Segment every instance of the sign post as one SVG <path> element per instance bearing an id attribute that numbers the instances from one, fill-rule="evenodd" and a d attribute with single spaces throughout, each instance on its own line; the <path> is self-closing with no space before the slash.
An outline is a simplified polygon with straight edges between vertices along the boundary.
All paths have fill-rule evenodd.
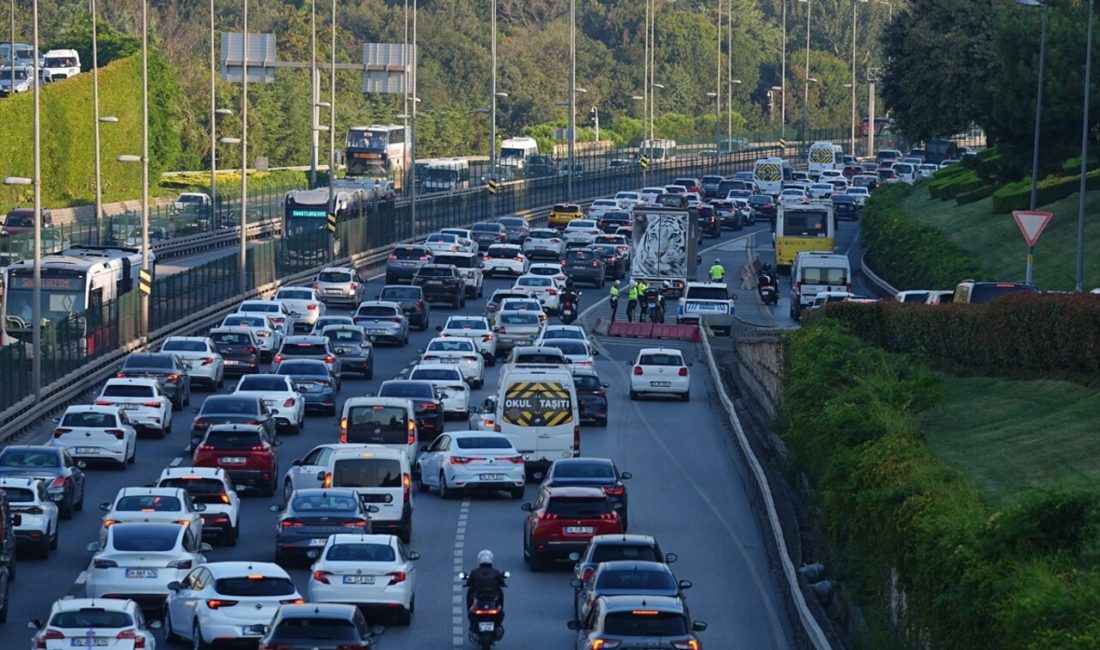
<path id="1" fill-rule="evenodd" d="M 1034 245 L 1054 213 L 1042 211 L 1019 210 L 1012 213 L 1015 220 L 1027 244 L 1028 248 L 1026 263 L 1025 282 L 1032 283 Z"/>

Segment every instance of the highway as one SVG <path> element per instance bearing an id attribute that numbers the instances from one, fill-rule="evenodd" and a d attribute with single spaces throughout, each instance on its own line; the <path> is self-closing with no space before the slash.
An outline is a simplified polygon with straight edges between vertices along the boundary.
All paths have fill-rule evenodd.
<path id="1" fill-rule="evenodd" d="M 596 367 L 604 381 L 609 382 L 610 422 L 606 428 L 582 428 L 582 455 L 612 457 L 624 471 L 631 471 L 631 532 L 654 534 L 665 549 L 680 555 L 673 571 L 695 584 L 686 596 L 693 617 L 710 625 L 701 636 L 705 647 L 788 648 L 795 643 L 779 583 L 769 567 L 767 547 L 751 501 L 750 481 L 727 437 L 720 412 L 701 406 L 716 401 L 706 366 L 697 362 L 692 369 L 692 402 L 652 401 L 630 402 L 627 397 L 628 363 L 646 342 L 603 339 Z M 572 614 L 569 569 L 533 574 L 522 561 L 520 502 L 501 497 L 480 497 L 444 502 L 434 493 L 415 495 L 414 531 L 410 548 L 419 552 L 416 610 L 410 628 L 388 626 L 382 647 L 465 648 L 463 607 L 454 603 L 460 594 L 455 567 L 473 568 L 477 551 L 487 547 L 495 552 L 498 567 L 513 572 L 507 596 L 506 635 L 500 648 L 571 648 L 575 634 L 565 627 Z M 0 648 L 22 647 L 31 634 L 24 622 L 45 615 L 54 599 L 83 595 L 82 573 L 91 558 L 84 545 L 96 540 L 101 517 L 97 504 L 111 499 L 120 487 L 151 483 L 166 465 L 189 463 L 187 448 L 191 415 L 187 410 L 175 413 L 171 435 L 164 440 L 140 439 L 137 463 L 123 471 L 90 467 L 85 509 L 61 526 L 61 547 L 47 560 L 20 559 L 9 622 L 0 628 Z M 214 547 L 209 560 L 272 560 L 275 515 L 267 509 L 278 500 L 244 493 L 240 542 L 233 548 Z M 347 378 L 340 399 L 376 390 L 380 382 L 405 372 L 434 331 L 413 333 L 408 348 L 377 347 L 375 379 L 369 381 Z M 287 436 L 279 450 L 283 470 L 317 443 L 336 441 L 336 418 L 312 415 L 300 436 Z M 470 404 L 478 404 L 496 388 L 497 368 L 488 368 L 485 387 L 475 391 Z M 582 288 L 582 309 L 607 292 Z M 485 295 L 511 284 L 505 279 L 486 280 Z M 302 566 L 291 573 L 304 595 L 307 568 Z M 453 311 L 436 306 L 431 325 L 440 324 Z M 469 301 L 465 312 L 481 313 L 485 300 Z M 29 441 L 43 442 L 52 426 L 44 425 Z M 688 358 L 698 360 L 700 348 L 683 343 Z M 447 430 L 461 430 L 465 423 L 450 421 Z M 205 394 L 196 393 L 191 407 L 198 407 Z M 721 242 L 750 233 L 726 233 Z M 175 265 L 199 262 L 192 258 L 171 261 Z M 527 500 L 534 497 L 536 485 L 527 487 Z M 370 296 L 381 282 L 372 280 Z"/>

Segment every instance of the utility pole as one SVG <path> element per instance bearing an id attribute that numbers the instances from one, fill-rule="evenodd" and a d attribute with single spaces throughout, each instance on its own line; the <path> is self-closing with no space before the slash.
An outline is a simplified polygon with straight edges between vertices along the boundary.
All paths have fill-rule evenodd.
<path id="1" fill-rule="evenodd" d="M 95 157 L 94 163 L 95 183 L 95 218 L 97 230 L 97 238 L 102 235 L 102 220 L 101 157 L 98 73 L 97 13 L 96 0 L 90 0 L 90 6 L 92 38 L 92 70 L 93 92 L 94 143 Z M 14 57 L 11 62 L 14 68 Z"/>
<path id="2" fill-rule="evenodd" d="M 336 50 L 336 0 L 332 0 L 331 34 L 330 73 L 330 92 L 329 109 L 330 113 L 329 136 L 329 192 L 328 203 L 330 212 L 335 218 L 336 212 L 334 184 L 336 179 L 335 128 Z M 327 256 L 330 263 L 335 259 L 336 232 L 330 230 L 328 239 Z"/>
<path id="3" fill-rule="evenodd" d="M 247 162 L 248 112 L 248 56 L 247 52 L 248 32 L 248 0 L 243 0 L 242 31 L 242 121 L 241 146 L 241 188 L 239 225 L 240 229 L 239 246 L 239 292 L 247 291 Z"/>
<path id="4" fill-rule="evenodd" d="M 149 96 L 148 77 L 148 0 L 142 0 L 142 175 L 142 186 L 141 203 L 142 217 L 141 234 L 142 238 L 141 253 L 141 265 L 144 272 L 151 274 L 152 272 L 149 256 L 149 115 L 148 100 Z M 149 337 L 149 294 L 140 290 L 141 330 L 142 337 Z"/>
<path id="5" fill-rule="evenodd" d="M 497 6 L 498 0 L 490 0 L 491 4 L 491 65 L 490 88 L 490 127 L 489 160 L 490 178 L 497 179 L 497 159 L 495 145 L 496 140 L 497 104 Z"/>
<path id="6" fill-rule="evenodd" d="M 569 39 L 570 55 L 569 93 L 568 104 L 569 108 L 568 127 L 568 152 L 569 168 L 567 176 L 567 200 L 573 202 L 573 179 L 575 167 L 575 149 L 576 135 L 575 130 L 576 102 L 576 0 L 570 0 L 570 35 Z"/>
<path id="7" fill-rule="evenodd" d="M 319 120 L 319 107 L 318 107 L 320 87 L 319 72 L 317 62 L 317 55 L 316 4 L 317 0 L 310 0 L 311 4 L 311 140 L 310 173 L 310 188 L 316 187 L 317 181 L 317 170 L 319 154 L 319 135 L 317 127 Z"/>

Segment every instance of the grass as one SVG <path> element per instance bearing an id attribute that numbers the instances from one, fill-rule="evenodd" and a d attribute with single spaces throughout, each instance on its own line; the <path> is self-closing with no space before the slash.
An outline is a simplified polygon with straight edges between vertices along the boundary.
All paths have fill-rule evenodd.
<path id="1" fill-rule="evenodd" d="M 991 197 L 961 206 L 952 201 L 943 201 L 931 198 L 925 189 L 919 188 L 903 201 L 902 208 L 907 214 L 939 228 L 955 243 L 974 256 L 991 280 L 1024 280 L 1027 247 L 1012 215 L 993 214 Z M 1035 249 L 1033 280 L 1040 289 L 1073 291 L 1076 257 L 1078 198 L 1078 193 L 1039 209 L 1053 212 L 1053 216 L 1037 243 Z M 1086 193 L 1085 290 L 1100 286 L 1100 225 L 1095 217 L 1100 211 L 1100 191 Z"/>
<path id="2" fill-rule="evenodd" d="M 946 376 L 944 389 L 945 402 L 920 416 L 921 425 L 929 444 L 951 464 L 961 469 L 997 504 L 1009 503 L 1029 488 L 1075 487 L 1096 490 L 1100 489 L 1100 392 L 1072 383 L 1044 380 L 1023 381 L 982 378 L 959 378 Z"/>

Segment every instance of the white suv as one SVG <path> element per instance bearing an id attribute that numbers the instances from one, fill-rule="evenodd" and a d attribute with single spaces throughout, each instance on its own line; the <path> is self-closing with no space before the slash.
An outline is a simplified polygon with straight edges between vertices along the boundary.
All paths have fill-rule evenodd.
<path id="1" fill-rule="evenodd" d="M 533 298 L 538 300 L 545 310 L 549 312 L 558 312 L 562 288 L 554 276 L 529 274 L 517 278 L 512 290 L 525 292 Z"/>
<path id="2" fill-rule="evenodd" d="M 180 488 L 186 490 L 194 502 L 203 504 L 205 508 L 200 514 L 203 525 L 201 534 L 210 537 L 218 537 L 225 546 L 235 546 L 239 535 L 240 525 L 240 499 L 226 471 L 219 467 L 185 467 L 168 467 L 163 470 L 155 485 L 159 488 Z"/>
<path id="3" fill-rule="evenodd" d="M 7 495 L 11 512 L 20 516 L 20 522 L 13 527 L 17 544 L 31 548 L 37 556 L 44 559 L 48 557 L 51 550 L 56 550 L 58 546 L 59 510 L 57 506 L 50 498 L 43 480 L 34 478 L 12 477 L 0 478 L 0 487 Z"/>
<path id="4" fill-rule="evenodd" d="M 98 406 L 116 406 L 126 413 L 127 418 L 134 427 L 155 432 L 159 437 L 163 437 L 171 431 L 172 415 L 172 402 L 160 389 L 159 382 L 154 378 L 109 378 L 94 403 Z"/>
<path id="5" fill-rule="evenodd" d="M 690 383 L 689 364 L 684 359 L 681 350 L 666 348 L 646 348 L 640 350 L 632 366 L 630 381 L 630 400 L 637 400 L 642 393 L 678 395 L 682 401 L 690 401 Z"/>
<path id="6" fill-rule="evenodd" d="M 209 390 L 214 391 L 221 387 L 224 379 L 224 361 L 216 346 L 210 338 L 204 337 L 175 336 L 166 338 L 159 351 L 171 353 L 181 358 L 190 365 L 187 373 L 191 378 L 193 384 L 203 383 Z"/>

